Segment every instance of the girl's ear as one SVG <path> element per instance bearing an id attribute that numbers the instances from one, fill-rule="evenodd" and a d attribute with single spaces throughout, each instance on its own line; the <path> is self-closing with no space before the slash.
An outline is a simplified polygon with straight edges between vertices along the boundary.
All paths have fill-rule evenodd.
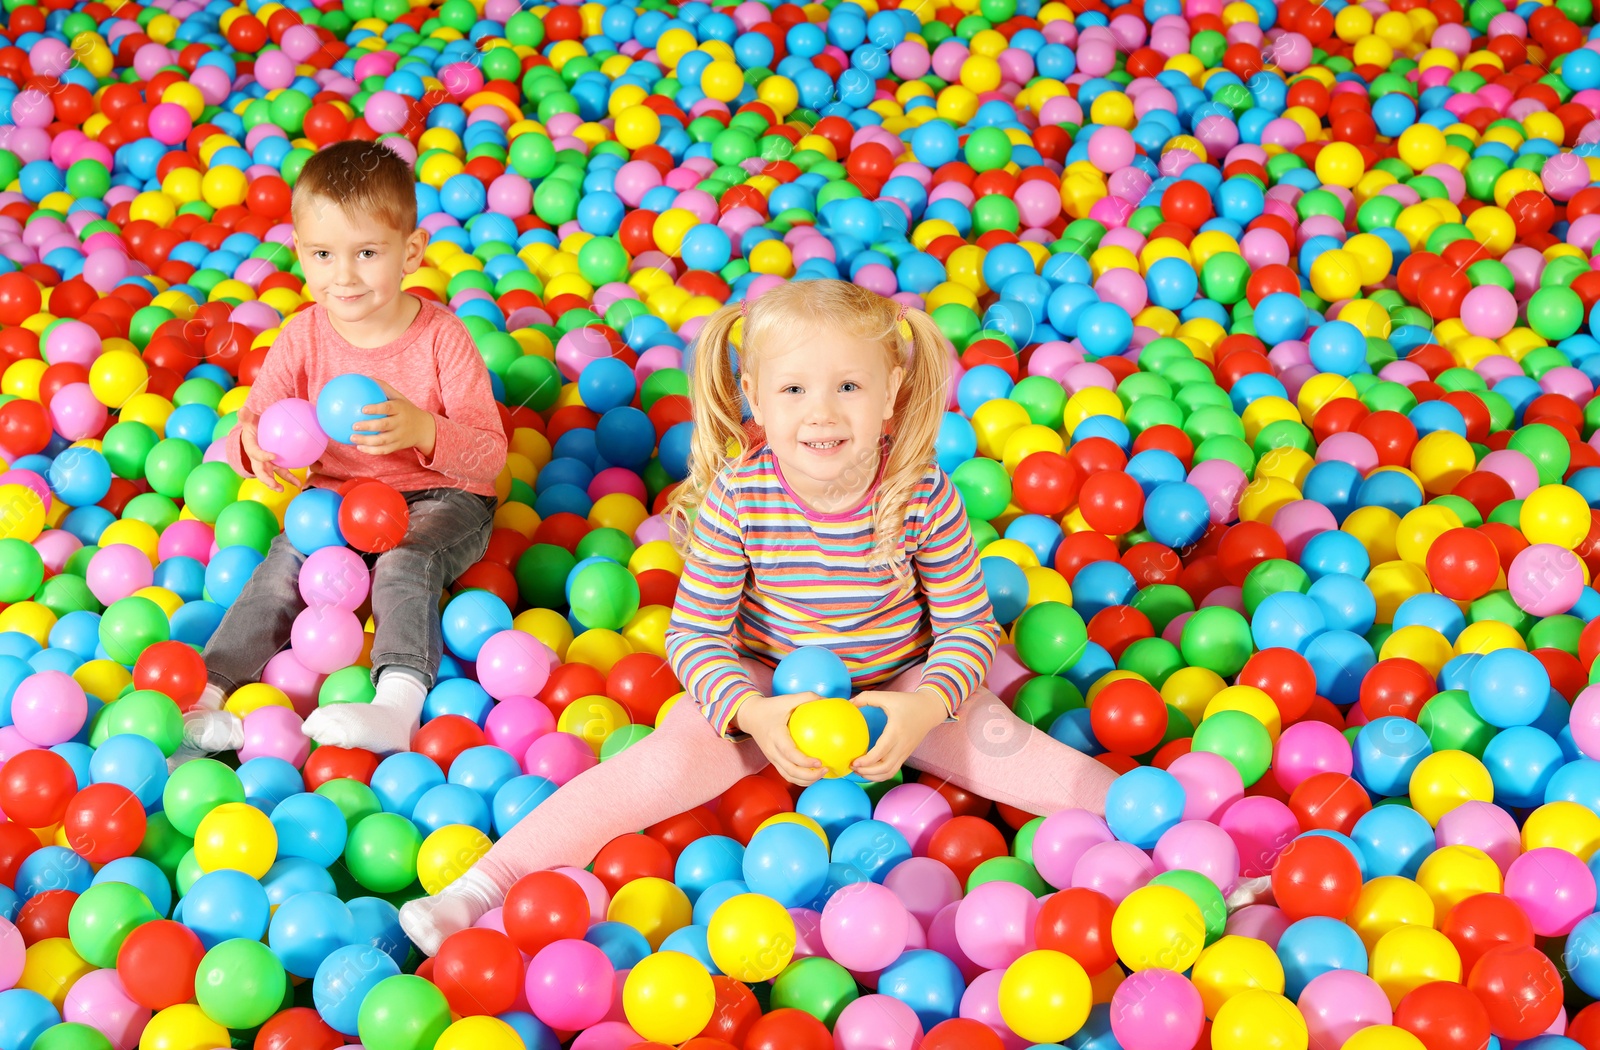
<path id="1" fill-rule="evenodd" d="M 749 405 L 752 418 L 757 425 L 764 426 L 763 412 L 756 396 L 756 388 L 751 373 L 743 372 L 740 376 L 740 389 Z"/>
<path id="2" fill-rule="evenodd" d="M 889 375 L 886 401 L 883 418 L 886 421 L 892 420 L 896 409 L 898 394 L 905 377 L 905 372 L 902 366 L 896 366 Z"/>

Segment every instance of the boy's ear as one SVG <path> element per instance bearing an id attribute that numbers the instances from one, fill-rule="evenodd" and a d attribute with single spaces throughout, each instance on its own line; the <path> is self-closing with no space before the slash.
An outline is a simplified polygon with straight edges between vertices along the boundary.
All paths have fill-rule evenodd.
<path id="1" fill-rule="evenodd" d="M 430 241 L 430 236 L 427 230 L 420 227 L 412 231 L 406 241 L 405 264 L 405 270 L 408 275 L 417 271 L 422 264 L 424 253 Z"/>

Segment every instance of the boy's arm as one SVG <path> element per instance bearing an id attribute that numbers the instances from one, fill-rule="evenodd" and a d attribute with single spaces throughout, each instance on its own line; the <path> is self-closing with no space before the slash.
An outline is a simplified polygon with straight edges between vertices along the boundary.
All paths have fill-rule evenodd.
<path id="1" fill-rule="evenodd" d="M 440 355 L 441 370 L 440 385 L 442 411 L 435 414 L 435 439 L 432 453 L 420 460 L 424 467 L 469 483 L 492 484 L 505 466 L 508 443 L 495 402 L 487 368 L 460 324 L 454 324 Z"/>
<path id="2" fill-rule="evenodd" d="M 728 736 L 738 709 L 748 699 L 762 696 L 744 668 L 730 640 L 749 568 L 739 522 L 723 478 L 715 482 L 693 524 L 690 555 L 686 560 L 665 640 L 667 658 L 678 680 L 720 735 Z"/>
<path id="3" fill-rule="evenodd" d="M 920 541 L 912 560 L 928 603 L 934 639 L 927 656 L 920 687 L 933 689 L 943 698 L 951 715 L 984 680 L 992 663 L 1001 635 L 985 587 L 966 513 L 949 478 L 939 470 L 927 500 Z"/>

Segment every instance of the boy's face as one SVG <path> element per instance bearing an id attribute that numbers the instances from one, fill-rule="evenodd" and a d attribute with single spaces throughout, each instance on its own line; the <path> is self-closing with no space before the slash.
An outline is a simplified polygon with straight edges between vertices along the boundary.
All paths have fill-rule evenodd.
<path id="1" fill-rule="evenodd" d="M 314 196 L 294 211 L 294 242 L 310 295 L 325 307 L 334 321 L 348 327 L 381 326 L 391 321 L 402 304 L 401 280 L 419 269 L 428 240 L 426 230 L 398 231 L 372 216 L 350 213 L 335 202 Z"/>

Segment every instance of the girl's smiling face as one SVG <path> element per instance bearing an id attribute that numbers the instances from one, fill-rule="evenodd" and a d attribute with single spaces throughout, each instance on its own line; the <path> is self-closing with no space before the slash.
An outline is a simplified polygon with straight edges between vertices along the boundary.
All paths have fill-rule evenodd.
<path id="1" fill-rule="evenodd" d="M 876 477 L 883 436 L 893 415 L 896 396 L 903 378 L 903 369 L 891 366 L 884 345 L 842 333 L 818 337 L 806 331 L 784 345 L 766 347 L 753 357 L 740 383 L 756 423 L 763 428 L 788 484 L 807 505 L 826 513 L 851 507 L 865 495 Z"/>

